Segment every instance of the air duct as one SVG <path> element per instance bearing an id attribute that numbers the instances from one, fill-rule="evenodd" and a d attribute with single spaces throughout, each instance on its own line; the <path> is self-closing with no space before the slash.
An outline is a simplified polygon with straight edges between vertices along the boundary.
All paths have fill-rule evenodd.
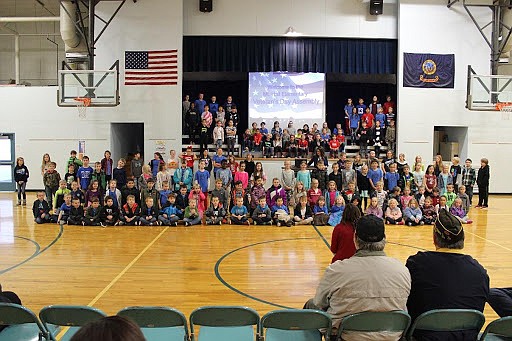
<path id="1" fill-rule="evenodd" d="M 75 5 L 70 1 L 61 1 L 60 20 L 60 28 L 62 40 L 65 42 L 66 52 L 79 46 L 81 39 L 78 33 L 74 24 L 76 20 L 75 15 Z"/>

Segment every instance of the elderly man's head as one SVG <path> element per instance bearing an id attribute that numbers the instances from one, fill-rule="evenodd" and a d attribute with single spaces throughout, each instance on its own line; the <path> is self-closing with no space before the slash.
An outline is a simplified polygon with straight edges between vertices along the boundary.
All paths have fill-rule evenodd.
<path id="1" fill-rule="evenodd" d="M 378 217 L 371 215 L 361 217 L 357 222 L 354 237 L 356 246 L 358 250 L 377 251 L 383 251 L 386 244 L 385 233 L 385 229 L 383 220 Z"/>
<path id="2" fill-rule="evenodd" d="M 434 243 L 437 249 L 441 248 L 456 249 L 464 249 L 464 240 L 465 238 L 463 229 L 462 224 L 459 219 L 444 209 L 441 209 L 433 229 L 433 233 Z"/>

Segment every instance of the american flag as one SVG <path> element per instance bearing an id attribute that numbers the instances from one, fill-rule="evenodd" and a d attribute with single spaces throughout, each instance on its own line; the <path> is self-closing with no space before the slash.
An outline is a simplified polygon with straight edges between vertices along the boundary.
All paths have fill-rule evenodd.
<path id="1" fill-rule="evenodd" d="M 125 85 L 177 85 L 178 78 L 177 63 L 177 50 L 163 50 L 161 51 L 125 51 Z"/>

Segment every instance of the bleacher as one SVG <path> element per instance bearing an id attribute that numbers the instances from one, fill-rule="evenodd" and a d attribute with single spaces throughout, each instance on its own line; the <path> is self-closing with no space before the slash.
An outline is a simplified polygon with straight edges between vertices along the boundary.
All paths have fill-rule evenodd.
<path id="1" fill-rule="evenodd" d="M 360 148 L 358 144 L 352 145 L 350 143 L 350 138 L 348 135 L 346 138 L 345 153 L 347 154 L 347 158 L 354 158 L 359 152 Z M 189 139 L 188 135 L 182 135 L 182 144 L 181 151 L 185 152 L 188 147 L 191 146 L 193 152 L 198 156 L 200 152 L 200 148 L 199 144 L 191 144 L 187 143 Z M 234 147 L 235 155 L 240 158 L 244 158 L 246 154 L 242 147 L 242 145 L 237 143 Z M 387 151 L 388 147 L 386 146 L 380 146 L 380 155 L 377 156 L 378 159 L 382 159 L 385 155 Z M 214 144 L 207 144 L 209 154 L 217 152 L 217 146 Z M 259 158 L 263 157 L 261 150 L 255 152 L 251 152 L 255 158 Z M 227 149 L 227 145 L 223 143 L 222 148 L 226 151 Z M 375 150 L 375 146 L 369 146 L 368 149 L 371 150 Z M 329 156 L 329 153 L 326 154 Z"/>

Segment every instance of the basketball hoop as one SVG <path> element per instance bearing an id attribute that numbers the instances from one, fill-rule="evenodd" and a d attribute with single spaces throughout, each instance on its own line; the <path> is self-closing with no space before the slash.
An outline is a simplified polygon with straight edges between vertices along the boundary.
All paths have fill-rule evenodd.
<path id="1" fill-rule="evenodd" d="M 79 118 L 84 119 L 86 118 L 87 107 L 89 107 L 91 103 L 91 99 L 87 97 L 78 97 L 73 99 L 76 102 L 79 115 Z"/>
<path id="2" fill-rule="evenodd" d="M 501 111 L 502 115 L 502 120 L 510 120 L 510 115 L 512 112 L 512 103 L 510 102 L 498 102 L 495 107 L 496 107 L 497 110 Z"/>

